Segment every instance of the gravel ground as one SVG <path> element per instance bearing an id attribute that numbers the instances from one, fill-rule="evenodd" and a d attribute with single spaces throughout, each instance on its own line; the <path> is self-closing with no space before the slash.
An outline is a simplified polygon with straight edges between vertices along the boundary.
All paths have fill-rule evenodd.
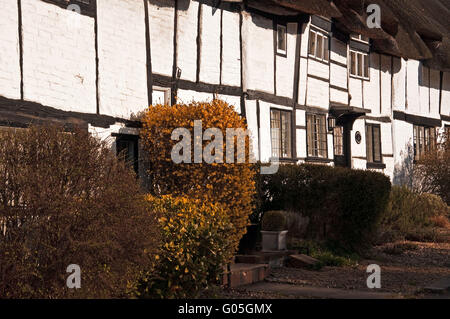
<path id="1" fill-rule="evenodd" d="M 350 267 L 325 267 L 319 271 L 314 271 L 285 267 L 271 270 L 271 275 L 265 280 L 271 282 L 285 283 L 302 286 L 345 289 L 363 291 L 374 291 L 367 288 L 366 283 L 368 275 L 366 271 L 368 264 L 378 264 L 381 268 L 381 276 L 382 288 L 376 291 L 392 293 L 408 298 L 427 297 L 422 288 L 442 278 L 450 276 L 450 243 L 398 242 L 375 247 L 369 254 L 369 258 L 362 261 L 356 266 Z M 289 298 L 291 297 L 267 293 L 249 293 L 243 288 L 224 290 L 223 298 Z"/>

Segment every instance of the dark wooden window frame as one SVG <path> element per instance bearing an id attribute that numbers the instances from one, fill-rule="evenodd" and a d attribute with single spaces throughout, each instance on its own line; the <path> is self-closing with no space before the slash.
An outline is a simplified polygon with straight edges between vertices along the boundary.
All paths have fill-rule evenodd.
<path id="1" fill-rule="evenodd" d="M 377 165 L 383 164 L 382 146 L 381 133 L 381 125 L 379 124 L 366 123 L 366 156 L 368 165 L 374 164 Z M 379 152 L 379 156 L 380 160 L 375 160 L 376 146 L 374 142 L 375 141 L 374 136 L 374 128 L 378 128 L 379 132 L 378 142 Z M 371 155 L 372 153 L 371 159 L 368 153 L 369 142 L 369 138 L 367 135 L 367 129 L 369 129 L 370 127 L 372 140 L 371 142 L 372 146 Z"/>
<path id="2" fill-rule="evenodd" d="M 333 150 L 334 156 L 345 156 L 344 141 L 344 127 L 342 126 L 337 126 L 332 129 L 333 134 Z M 341 140 L 342 140 L 340 144 L 336 143 L 337 138 L 339 138 L 336 135 L 336 130 L 338 130 L 338 129 L 342 131 L 342 135 L 340 136 Z M 342 154 L 338 154 L 336 151 L 337 147 L 340 147 L 341 151 Z"/>
<path id="3" fill-rule="evenodd" d="M 310 25 L 310 28 L 308 34 L 308 56 L 309 58 L 328 65 L 330 64 L 330 55 L 331 53 L 330 48 L 331 42 L 330 44 L 331 38 L 329 32 L 326 31 L 314 26 L 315 25 Z M 317 57 L 317 37 L 318 33 L 322 38 L 326 38 L 327 40 L 322 42 L 322 58 Z M 313 32 L 315 36 L 315 42 L 314 53 L 315 54 L 311 53 L 311 33 Z M 326 60 L 324 54 L 325 49 L 324 44 L 326 43 L 327 45 L 327 58 Z"/>
<path id="4" fill-rule="evenodd" d="M 414 161 L 420 160 L 420 157 L 424 155 L 437 145 L 437 132 L 436 127 L 431 126 L 419 125 L 413 125 L 413 141 Z M 418 132 L 420 136 L 420 133 L 423 129 L 423 137 L 418 136 Z M 425 135 L 428 131 L 428 140 L 426 135 Z M 423 146 L 421 149 L 421 144 Z M 430 133 L 433 132 L 433 135 Z"/>
<path id="5" fill-rule="evenodd" d="M 111 135 L 116 138 L 116 153 L 118 157 L 119 155 L 120 157 L 121 153 L 126 149 L 119 146 L 121 142 L 129 143 L 133 143 L 134 147 L 133 162 L 128 164 L 130 164 L 133 168 L 137 175 L 139 171 L 139 136 L 137 135 L 114 133 Z"/>
<path id="6" fill-rule="evenodd" d="M 288 33 L 287 27 L 287 23 L 276 21 L 275 24 L 275 31 L 274 29 L 275 37 L 275 53 L 278 57 L 279 56 L 286 58 L 287 57 L 288 45 L 288 41 L 287 37 Z M 284 51 L 285 52 L 280 52 L 278 46 L 278 33 L 279 27 L 284 28 L 285 32 L 284 36 L 285 40 L 286 47 Z"/>
<path id="7" fill-rule="evenodd" d="M 350 77 L 366 81 L 370 81 L 370 69 L 371 65 L 370 56 L 370 52 L 366 52 L 352 48 L 349 49 L 348 64 L 348 72 Z M 358 54 L 363 56 L 362 57 L 363 66 L 362 69 L 362 76 L 357 75 L 358 71 Z M 355 54 L 356 61 L 355 62 L 355 70 L 356 74 L 351 73 L 352 63 L 352 52 L 356 53 Z M 367 68 L 367 76 L 364 75 L 365 71 L 365 65 L 366 65 L 364 61 L 365 56 L 367 56 L 367 63 L 368 61 Z"/>
<path id="8" fill-rule="evenodd" d="M 327 122 L 327 118 L 326 114 L 314 113 L 306 113 L 306 139 L 307 157 L 307 161 L 316 161 L 320 162 L 324 161 L 328 161 L 329 157 L 328 150 L 328 135 Z M 325 136 L 325 141 L 326 147 L 323 149 L 318 146 L 317 149 L 314 149 L 314 154 L 310 155 L 311 146 L 309 142 L 309 136 L 312 132 L 310 126 L 307 124 L 309 123 L 308 119 L 310 116 L 317 117 L 323 117 L 324 121 L 324 131 L 323 135 Z M 318 137 L 317 144 L 320 145 L 324 142 L 320 139 L 321 133 L 317 133 Z M 325 150 L 325 155 L 323 156 L 320 155 L 320 150 Z"/>
<path id="9" fill-rule="evenodd" d="M 293 124 L 293 119 L 292 112 L 294 111 L 276 108 L 270 108 L 270 130 L 271 152 L 271 158 L 273 158 L 273 146 L 272 141 L 273 143 L 272 128 L 272 112 L 279 112 L 280 114 L 280 135 L 279 139 L 280 147 L 280 156 L 277 158 L 280 160 L 292 160 L 293 158 L 293 148 L 295 147 L 293 141 L 294 141 L 293 136 L 293 132 L 292 128 Z M 289 133 L 290 155 L 286 157 L 282 155 L 282 142 L 283 144 L 282 137 L 283 125 L 281 119 L 281 113 L 287 113 L 289 116 L 289 120 L 291 124 L 290 130 Z"/>

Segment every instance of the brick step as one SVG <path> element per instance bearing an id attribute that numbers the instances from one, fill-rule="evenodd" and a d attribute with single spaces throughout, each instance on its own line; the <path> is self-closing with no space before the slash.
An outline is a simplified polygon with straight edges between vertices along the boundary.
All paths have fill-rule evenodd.
<path id="1" fill-rule="evenodd" d="M 270 268 L 268 264 L 255 264 L 237 263 L 230 265 L 230 271 L 225 273 L 223 276 L 223 284 L 232 288 L 250 284 L 262 281 L 268 276 L 270 272 Z"/>

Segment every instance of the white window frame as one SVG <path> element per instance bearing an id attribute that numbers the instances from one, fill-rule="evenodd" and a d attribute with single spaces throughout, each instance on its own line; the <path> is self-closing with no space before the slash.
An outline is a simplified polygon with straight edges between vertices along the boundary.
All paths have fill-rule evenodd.
<path id="1" fill-rule="evenodd" d="M 153 86 L 152 89 L 152 93 L 153 95 L 153 91 L 157 91 L 164 92 L 164 103 L 168 105 L 170 105 L 171 101 L 171 90 L 170 88 L 155 86 Z M 155 103 L 153 100 L 153 104 Z"/>
<path id="2" fill-rule="evenodd" d="M 349 49 L 348 64 L 348 71 L 351 77 L 365 80 L 369 80 L 370 78 L 370 53 L 368 53 L 353 49 Z M 358 59 L 358 55 L 362 56 L 361 60 L 362 62 L 362 76 L 358 75 L 358 70 L 359 66 Z M 355 70 L 356 74 L 351 73 L 352 67 L 352 53 L 355 53 L 355 59 L 356 57 L 355 66 Z M 364 57 L 367 56 L 367 61 L 368 65 L 367 70 L 368 74 L 367 75 L 363 74 L 365 73 L 365 61 Z"/>
<path id="3" fill-rule="evenodd" d="M 330 57 L 330 39 L 329 35 L 325 32 L 315 28 L 310 28 L 309 32 L 308 45 L 308 56 L 315 59 L 316 60 L 321 61 L 325 63 L 329 63 Z M 318 35 L 321 37 L 322 41 L 322 58 L 321 58 L 317 56 L 318 45 Z M 315 38 L 315 43 L 314 54 L 310 53 L 311 36 L 312 34 L 310 33 L 313 33 Z M 327 48 L 326 50 L 324 49 Z"/>
<path id="4" fill-rule="evenodd" d="M 276 52 L 278 55 L 287 56 L 287 45 L 288 47 L 287 38 L 287 25 L 277 24 L 276 37 Z M 279 41 L 278 43 L 279 34 L 280 30 L 284 30 L 284 36 L 285 46 L 286 46 L 284 50 L 279 48 Z"/>

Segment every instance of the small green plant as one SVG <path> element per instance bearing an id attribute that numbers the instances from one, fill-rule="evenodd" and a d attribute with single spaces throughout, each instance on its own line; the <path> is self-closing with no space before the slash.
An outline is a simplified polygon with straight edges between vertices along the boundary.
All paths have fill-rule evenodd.
<path id="1" fill-rule="evenodd" d="M 281 231 L 286 230 L 286 220 L 285 213 L 282 211 L 269 211 L 265 213 L 264 214 L 262 220 L 262 230 L 265 231 Z"/>
<path id="2" fill-rule="evenodd" d="M 344 251 L 338 246 L 334 243 L 328 242 L 320 242 L 309 240 L 305 240 L 293 239 L 290 244 L 290 249 L 294 249 L 306 254 L 316 259 L 320 262 L 311 266 L 311 270 L 319 270 L 326 266 L 342 267 L 343 266 L 356 266 L 360 258 L 357 254 Z"/>

